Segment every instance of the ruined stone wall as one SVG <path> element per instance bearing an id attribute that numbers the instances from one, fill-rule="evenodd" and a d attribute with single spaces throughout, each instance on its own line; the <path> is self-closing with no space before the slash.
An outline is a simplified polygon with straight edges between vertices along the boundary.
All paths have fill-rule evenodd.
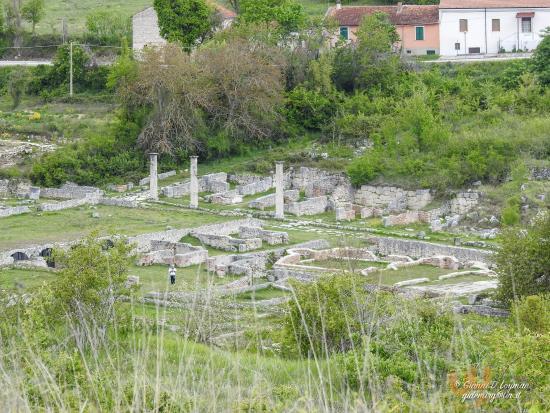
<path id="1" fill-rule="evenodd" d="M 455 214 L 462 215 L 468 212 L 473 208 L 477 206 L 479 202 L 480 194 L 477 192 L 461 192 L 456 194 L 456 197 L 449 201 L 449 209 L 451 214 Z"/>
<path id="2" fill-rule="evenodd" d="M 492 258 L 493 252 L 489 251 L 431 243 L 423 241 L 409 240 L 386 237 L 373 237 L 367 237 L 367 242 L 374 245 L 372 249 L 377 253 L 384 256 L 396 254 L 409 256 L 415 258 L 430 257 L 438 255 L 452 256 L 463 262 L 470 261 L 491 262 Z"/>
<path id="3" fill-rule="evenodd" d="M 257 194 L 258 193 L 262 193 L 271 190 L 273 187 L 273 179 L 270 177 L 243 185 L 240 185 L 236 188 L 239 194 L 244 196 Z"/>
<path id="4" fill-rule="evenodd" d="M 329 204 L 327 196 L 319 196 L 321 197 L 312 198 L 302 201 L 285 204 L 285 212 L 298 216 L 307 215 L 315 215 L 320 214 L 326 212 Z"/>
<path id="5" fill-rule="evenodd" d="M 88 197 L 99 197 L 104 195 L 104 192 L 98 188 L 86 186 L 80 186 L 73 183 L 66 183 L 60 188 L 41 188 L 41 196 L 44 198 L 74 199 L 80 199 Z"/>
<path id="6" fill-rule="evenodd" d="M 0 179 L 0 197 L 7 197 L 5 198 L 13 197 L 24 198 L 28 197 L 31 190 L 31 186 L 30 182 L 26 180 L 16 179 L 10 179 L 12 180 L 4 179 Z"/>
<path id="7" fill-rule="evenodd" d="M 160 180 L 168 178 L 176 175 L 176 171 L 175 170 L 171 170 L 173 171 L 170 171 L 158 174 L 158 180 Z M 147 176 L 139 181 L 139 185 L 141 186 L 148 185 L 150 181 L 150 176 Z"/>
<path id="8" fill-rule="evenodd" d="M 2 209 L 0 209 L 0 218 L 5 217 L 16 215 L 18 215 L 31 212 L 31 211 L 28 206 L 16 206 L 14 207 L 10 207 Z"/>
<path id="9" fill-rule="evenodd" d="M 259 238 L 266 242 L 270 245 L 274 245 L 285 244 L 289 242 L 289 238 L 288 233 L 284 232 L 272 231 L 264 230 L 258 227 L 253 227 L 243 226 L 239 228 L 239 238 Z"/>
<path id="10" fill-rule="evenodd" d="M 182 229 L 174 229 L 163 231 L 151 233 L 142 234 L 128 238 L 128 242 L 135 245 L 136 252 L 147 252 L 151 251 L 152 241 L 163 241 L 178 242 L 182 238 L 188 235 L 191 231 L 191 229 L 186 228 Z"/>
<path id="11" fill-rule="evenodd" d="M 409 191 L 401 188 L 388 186 L 374 186 L 364 185 L 355 193 L 355 203 L 361 205 L 373 208 L 380 208 L 392 212 L 399 212 L 407 210 L 418 210 L 423 208 L 433 201 L 429 190 L 423 190 Z"/>
<path id="12" fill-rule="evenodd" d="M 87 198 L 71 199 L 55 203 L 47 203 L 38 205 L 38 209 L 41 211 L 48 212 L 63 210 L 77 207 L 87 205 L 97 204 L 99 200 L 98 198 L 86 197 Z"/>
<path id="13" fill-rule="evenodd" d="M 315 168 L 302 167 L 297 170 L 291 170 L 290 177 L 290 185 L 292 189 L 303 190 L 307 198 L 313 198 L 323 196 L 329 196 L 332 203 L 340 202 L 351 202 L 353 199 L 353 188 L 347 174 L 322 170 Z"/>
<path id="14" fill-rule="evenodd" d="M 131 208 L 136 208 L 140 205 L 139 204 L 137 200 L 133 200 L 121 198 L 109 198 L 103 197 L 99 198 L 98 203 L 102 205 L 113 206 Z"/>
<path id="15" fill-rule="evenodd" d="M 531 172 L 531 178 L 535 180 L 550 180 L 550 167 L 536 167 L 531 169 L 530 174 Z"/>
<path id="16" fill-rule="evenodd" d="M 224 192 L 229 190 L 229 185 L 227 182 L 227 174 L 224 172 L 202 175 L 198 180 L 199 188 L 199 192 L 204 192 L 215 193 Z M 165 196 L 171 198 L 178 198 L 190 194 L 190 181 L 186 181 L 166 186 L 161 189 L 161 193 Z"/>
<path id="17" fill-rule="evenodd" d="M 275 203 L 276 195 L 274 194 L 270 194 L 258 198 L 254 200 L 249 202 L 248 207 L 256 209 L 263 210 L 270 207 L 274 207 Z M 284 199 L 286 203 L 299 201 L 300 195 L 299 190 L 285 190 L 284 193 Z"/>

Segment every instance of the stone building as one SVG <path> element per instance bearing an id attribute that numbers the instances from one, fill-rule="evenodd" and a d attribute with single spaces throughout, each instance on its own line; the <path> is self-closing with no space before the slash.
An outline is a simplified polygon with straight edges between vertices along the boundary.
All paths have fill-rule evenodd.
<path id="1" fill-rule="evenodd" d="M 133 42 L 133 51 L 139 53 L 146 47 L 159 47 L 165 45 L 167 42 L 160 34 L 157 15 L 155 10 L 153 7 L 149 7 L 132 16 Z M 219 18 L 219 28 L 224 29 L 230 26 L 236 17 L 236 14 L 232 11 L 220 5 L 216 5 L 216 12 Z"/>

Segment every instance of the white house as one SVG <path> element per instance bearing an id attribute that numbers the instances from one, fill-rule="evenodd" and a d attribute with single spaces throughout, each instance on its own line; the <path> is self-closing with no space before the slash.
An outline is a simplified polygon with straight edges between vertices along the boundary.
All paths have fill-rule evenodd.
<path id="1" fill-rule="evenodd" d="M 541 32 L 550 25 L 550 0 L 441 0 L 439 8 L 440 18 L 440 55 L 445 56 L 472 54 L 481 54 L 517 51 L 529 51 L 535 49 L 541 41 Z"/>
<path id="2" fill-rule="evenodd" d="M 165 45 L 166 41 L 160 34 L 160 30 L 158 24 L 158 20 L 156 12 L 153 7 L 149 7 L 134 15 L 132 19 L 133 39 L 133 48 L 135 52 L 139 52 L 146 47 L 157 47 Z M 224 29 L 230 26 L 237 16 L 233 11 L 216 4 L 215 8 L 219 18 L 219 29 Z"/>

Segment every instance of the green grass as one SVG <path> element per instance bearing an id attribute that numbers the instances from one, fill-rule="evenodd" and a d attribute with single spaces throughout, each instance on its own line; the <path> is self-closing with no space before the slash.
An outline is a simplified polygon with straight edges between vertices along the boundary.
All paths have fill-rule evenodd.
<path id="1" fill-rule="evenodd" d="M 85 30 L 86 17 L 91 11 L 103 10 L 129 18 L 137 12 L 153 4 L 152 0 L 47 0 L 45 3 L 45 15 L 42 21 L 37 25 L 36 29 L 38 34 L 42 34 L 61 33 L 62 18 L 66 19 L 69 34 L 77 35 L 82 34 Z"/>
<path id="2" fill-rule="evenodd" d="M 288 293 L 279 289 L 272 287 L 267 288 L 255 291 L 248 292 L 236 295 L 235 299 L 239 300 L 248 301 L 255 301 L 266 300 L 274 298 L 283 297 L 288 295 Z"/>
<path id="3" fill-rule="evenodd" d="M 55 278 L 56 273 L 51 271 L 36 269 L 20 269 L 4 268 L 0 270 L 0 289 L 11 290 L 17 290 L 21 288 L 25 290 L 31 290 L 41 286 L 42 284 L 50 281 Z"/>
<path id="4" fill-rule="evenodd" d="M 96 230 L 101 235 L 119 234 L 129 235 L 166 230 L 167 226 L 178 228 L 192 227 L 229 220 L 231 218 L 207 214 L 189 210 L 147 209 L 133 209 L 105 206 L 97 206 L 97 208 L 83 207 L 56 212 L 34 213 L 8 217 L 0 219 L 0 250 L 8 249 L 43 243 L 76 240 Z M 100 218 L 92 218 L 92 212 L 100 213 Z"/>
<path id="5" fill-rule="evenodd" d="M 385 285 L 392 285 L 398 282 L 419 278 L 428 278 L 434 282 L 439 276 L 453 272 L 457 272 L 454 270 L 440 269 L 440 268 L 427 265 L 419 265 L 415 266 L 398 268 L 398 270 L 389 270 L 379 271 L 369 274 L 368 278 L 369 282 L 378 283 Z"/>
<path id="6" fill-rule="evenodd" d="M 155 265 L 151 266 L 131 266 L 129 273 L 140 277 L 141 292 L 145 293 L 153 291 L 160 292 L 167 291 L 191 291 L 226 284 L 241 277 L 239 276 L 227 276 L 222 278 L 212 274 L 208 274 L 204 265 L 199 265 L 182 268 L 177 268 L 176 283 L 174 286 L 170 285 L 168 274 L 168 266 L 164 265 Z"/>

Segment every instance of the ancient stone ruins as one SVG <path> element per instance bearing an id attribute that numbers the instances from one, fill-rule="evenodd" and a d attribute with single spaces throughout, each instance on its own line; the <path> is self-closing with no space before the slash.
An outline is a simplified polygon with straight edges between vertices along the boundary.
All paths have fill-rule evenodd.
<path id="1" fill-rule="evenodd" d="M 383 229 L 424 223 L 434 232 L 454 229 L 480 201 L 482 194 L 473 190 L 454 193 L 449 197 L 434 203 L 436 195 L 428 189 L 410 190 L 388 186 L 364 186 L 354 188 L 345 174 L 304 167 L 287 169 L 282 162 L 275 163 L 273 175 L 230 174 L 223 172 L 198 175 L 198 157 L 191 157 L 188 178 L 179 180 L 176 170 L 158 174 L 157 153 L 150 153 L 150 174 L 137 184 L 109 185 L 106 190 L 67 183 L 59 188 L 37 188 L 25 182 L 0 180 L 0 196 L 20 200 L 0 208 L 0 219 L 11 215 L 52 212 L 89 205 L 106 205 L 125 208 L 144 208 L 154 204 L 175 206 L 233 218 L 225 222 L 137 235 L 125 239 L 132 245 L 137 266 L 174 265 L 178 267 L 200 266 L 212 277 L 240 276 L 243 280 L 231 283 L 224 289 L 239 291 L 258 288 L 251 280 L 264 277 L 266 285 L 288 290 L 288 280 L 294 278 L 309 282 L 324 273 L 351 271 L 367 277 L 380 277 L 377 282 L 408 294 L 426 294 L 446 296 L 472 295 L 497 286 L 492 266 L 492 250 L 477 243 L 463 242 L 457 237 L 452 244 L 434 242 L 422 231 L 394 234 L 389 230 L 377 230 L 361 224 L 367 219 L 380 219 Z M 0 252 L 0 266 L 56 268 L 51 251 L 70 248 L 70 241 L 25 247 Z M 292 231 L 315 233 L 319 237 L 306 242 L 294 242 Z M 406 270 L 436 268 L 432 276 L 408 277 Z M 354 246 L 346 245 L 335 247 L 335 239 L 355 239 Z M 320 219 L 303 220 L 303 216 L 331 217 L 332 224 Z M 158 182 L 169 178 L 170 182 L 162 187 Z M 472 276 L 477 280 L 459 281 Z"/>

